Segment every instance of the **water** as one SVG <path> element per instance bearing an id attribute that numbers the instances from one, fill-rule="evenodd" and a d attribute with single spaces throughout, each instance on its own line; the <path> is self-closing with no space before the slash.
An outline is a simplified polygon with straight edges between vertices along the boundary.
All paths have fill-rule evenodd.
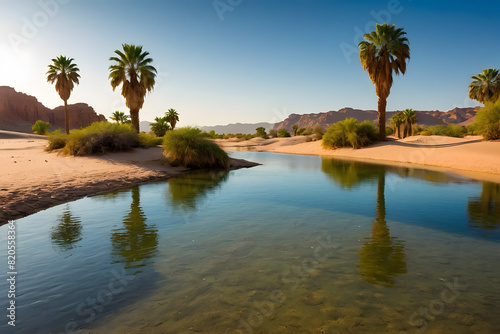
<path id="1" fill-rule="evenodd" d="M 278 155 L 269 153 L 233 152 L 233 156 L 261 162 L 263 166 L 229 172 L 196 172 L 166 181 L 83 199 L 46 210 L 17 221 L 16 327 L 8 326 L 6 316 L 0 326 L 1 333 L 70 333 L 80 329 L 80 333 L 483 333 L 497 333 L 500 325 L 500 184 L 469 180 L 452 174 L 301 156 Z M 4 310 L 8 305 L 6 279 L 0 282 Z M 7 245 L 7 225 L 0 227 L 0 244 Z M 7 273 L 6 254 L 0 270 Z"/>

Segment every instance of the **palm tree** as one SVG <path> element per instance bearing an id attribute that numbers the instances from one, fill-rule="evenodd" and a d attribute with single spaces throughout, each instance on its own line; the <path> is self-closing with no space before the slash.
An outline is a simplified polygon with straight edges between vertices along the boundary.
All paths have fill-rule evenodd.
<path id="1" fill-rule="evenodd" d="M 363 69 L 368 72 L 369 77 L 375 86 L 375 91 L 378 98 L 378 120 L 380 136 L 380 140 L 386 140 L 386 135 L 385 126 L 386 120 L 385 116 L 387 101 L 393 81 L 393 77 L 392 72 L 405 74 L 406 70 L 406 60 L 410 58 L 410 51 L 408 39 L 403 35 L 406 35 L 402 28 L 396 28 L 395 25 L 389 25 L 386 23 L 376 25 L 376 30 L 364 35 L 365 41 L 359 42 L 359 55 Z"/>
<path id="2" fill-rule="evenodd" d="M 398 137 L 397 138 L 401 139 L 402 138 L 401 133 L 401 126 L 404 122 L 404 117 L 402 113 L 397 113 L 391 118 L 390 123 L 393 126 L 394 130 L 394 135 Z"/>
<path id="3" fill-rule="evenodd" d="M 165 114 L 169 123 L 170 123 L 171 129 L 174 130 L 177 122 L 179 121 L 179 115 L 176 110 L 171 108 L 172 109 L 168 109 L 167 113 Z"/>
<path id="4" fill-rule="evenodd" d="M 482 103 L 490 101 L 494 102 L 500 98 L 500 75 L 499 70 L 493 69 L 483 69 L 483 72 L 471 77 L 473 80 L 469 86 L 469 98 L 475 100 Z"/>
<path id="5" fill-rule="evenodd" d="M 116 62 L 109 67 L 110 72 L 109 77 L 113 91 L 122 83 L 122 95 L 126 100 L 126 104 L 130 111 L 132 125 L 139 133 L 139 111 L 143 105 L 146 93 L 152 91 L 154 87 L 157 70 L 151 64 L 153 58 L 148 58 L 149 53 L 142 50 L 142 46 L 131 45 L 127 44 L 122 44 L 123 52 L 119 50 L 114 50 L 118 57 L 110 57 L 110 60 Z"/>
<path id="6" fill-rule="evenodd" d="M 404 128 L 403 138 L 405 138 L 409 136 L 412 136 L 413 132 L 413 126 L 416 122 L 416 115 L 414 110 L 412 109 L 407 109 L 403 111 L 402 116 L 403 116 Z"/>
<path id="7" fill-rule="evenodd" d="M 129 121 L 130 116 L 125 114 L 124 112 L 116 111 L 115 111 L 110 118 L 112 120 L 116 122 L 121 124 L 128 123 Z"/>
<path id="8" fill-rule="evenodd" d="M 295 125 L 292 125 L 293 133 L 294 136 L 298 135 L 297 134 L 298 129 L 298 125 L 297 124 L 293 124 Z"/>
<path id="9" fill-rule="evenodd" d="M 150 124 L 151 129 L 155 134 L 158 137 L 163 137 L 165 134 L 170 128 L 166 115 L 165 117 L 155 117 L 155 122 Z"/>
<path id="10" fill-rule="evenodd" d="M 55 88 L 61 98 L 64 102 L 65 130 L 67 135 L 69 133 L 69 122 L 67 102 L 74 87 L 74 83 L 79 84 L 80 75 L 78 73 L 79 69 L 76 64 L 73 63 L 74 59 L 62 56 L 52 59 L 52 64 L 48 65 L 49 70 L 47 72 L 47 81 L 53 84 L 55 81 Z"/>

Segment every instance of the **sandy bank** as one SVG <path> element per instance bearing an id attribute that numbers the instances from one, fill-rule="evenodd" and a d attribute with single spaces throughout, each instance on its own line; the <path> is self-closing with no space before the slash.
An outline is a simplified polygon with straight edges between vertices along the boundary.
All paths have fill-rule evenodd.
<path id="1" fill-rule="evenodd" d="M 112 190 L 149 182 L 163 180 L 188 170 L 183 168 L 177 168 L 160 163 L 163 150 L 160 146 L 147 149 L 136 149 L 130 152 L 109 154 L 100 156 L 81 157 L 63 156 L 53 153 L 45 152 L 46 139 L 40 136 L 14 133 L 0 131 L 0 225 L 5 223 L 10 219 L 17 219 L 58 204 Z M 256 164 L 241 160 L 231 159 L 231 169 L 256 166 Z"/>
<path id="2" fill-rule="evenodd" d="M 314 141 L 306 142 L 306 137 L 298 136 L 299 137 L 269 139 L 255 138 L 247 141 L 231 140 L 216 140 L 218 144 L 226 150 L 241 150 L 266 151 L 280 153 L 325 156 L 401 165 L 406 165 L 423 168 L 452 171 L 458 174 L 476 179 L 500 183 L 500 141 L 486 142 L 478 136 L 463 138 L 457 138 L 438 136 L 415 136 L 399 140 L 392 139 L 386 142 L 380 143 L 361 149 L 346 148 L 334 150 L 326 150 L 322 148 L 320 141 Z"/>

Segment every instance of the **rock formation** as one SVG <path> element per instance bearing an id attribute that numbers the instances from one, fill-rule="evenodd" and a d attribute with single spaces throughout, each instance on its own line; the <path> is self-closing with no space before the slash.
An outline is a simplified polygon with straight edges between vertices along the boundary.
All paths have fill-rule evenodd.
<path id="1" fill-rule="evenodd" d="M 16 92 L 14 88 L 3 86 L 0 89 L 0 129 L 7 130 L 25 132 L 32 132 L 31 127 L 37 120 L 47 121 L 52 125 L 51 129 L 64 128 L 64 107 L 62 106 L 52 109 L 47 108 L 34 97 L 20 92 Z M 68 105 L 69 123 L 70 129 L 85 127 L 96 121 L 104 121 L 107 119 L 102 115 L 98 115 L 93 108 L 86 104 L 81 103 Z"/>
<path id="2" fill-rule="evenodd" d="M 292 131 L 292 127 L 295 123 L 300 128 L 312 128 L 318 124 L 326 129 L 332 124 L 350 117 L 356 118 L 359 121 L 369 120 L 377 125 L 377 110 L 361 110 L 346 107 L 336 111 L 331 111 L 323 113 L 315 113 L 299 115 L 297 114 L 291 114 L 285 120 L 274 125 L 274 129 L 286 128 L 288 131 Z M 417 124 L 428 126 L 442 124 L 442 125 L 468 123 L 475 117 L 478 107 L 469 107 L 467 108 L 455 108 L 446 112 L 437 111 L 416 111 L 417 120 Z M 388 111 L 386 114 L 387 125 L 396 111 Z"/>

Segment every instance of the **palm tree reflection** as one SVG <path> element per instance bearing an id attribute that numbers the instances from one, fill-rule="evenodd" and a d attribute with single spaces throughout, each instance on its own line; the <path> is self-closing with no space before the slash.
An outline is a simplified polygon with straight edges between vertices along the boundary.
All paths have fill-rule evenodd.
<path id="1" fill-rule="evenodd" d="M 372 224 L 371 236 L 364 244 L 359 253 L 358 271 L 362 279 L 373 284 L 388 286 L 394 286 L 394 277 L 407 272 L 405 257 L 404 241 L 390 236 L 390 232 L 386 222 L 385 199 L 385 174 L 379 174 L 378 178 L 376 218 Z"/>
<path id="2" fill-rule="evenodd" d="M 362 279 L 373 284 L 388 286 L 394 286 L 394 277 L 407 272 L 405 258 L 404 241 L 391 236 L 386 220 L 385 191 L 385 185 L 386 167 L 382 165 L 375 165 L 346 161 L 330 159 L 323 159 L 322 164 L 322 171 L 326 173 L 329 177 L 342 187 L 350 189 L 354 188 L 364 183 L 377 181 L 377 194 L 376 217 L 372 225 L 371 238 L 370 236 L 359 251 L 359 256 L 358 271 Z"/>
<path id="3" fill-rule="evenodd" d="M 480 228 L 486 230 L 497 230 L 500 226 L 500 184 L 488 182 L 483 182 L 481 196 L 473 198 L 468 201 L 467 210 L 469 218 L 469 225 L 473 228 Z"/>
<path id="4" fill-rule="evenodd" d="M 66 205 L 62 215 L 58 218 L 59 224 L 52 228 L 51 237 L 53 244 L 59 247 L 61 250 L 66 251 L 74 248 L 76 243 L 82 239 L 82 230 L 81 221 L 78 217 L 74 217 L 70 211 L 69 205 Z"/>
<path id="5" fill-rule="evenodd" d="M 132 198 L 132 202 L 130 207 L 130 211 L 123 219 L 123 228 L 113 229 L 111 238 L 112 246 L 112 255 L 115 263 L 125 263 L 125 268 L 139 268 L 147 265 L 149 259 L 155 255 L 157 251 L 158 239 L 158 232 L 156 226 L 146 224 L 147 218 L 140 205 L 140 190 L 138 186 L 131 190 Z"/>

